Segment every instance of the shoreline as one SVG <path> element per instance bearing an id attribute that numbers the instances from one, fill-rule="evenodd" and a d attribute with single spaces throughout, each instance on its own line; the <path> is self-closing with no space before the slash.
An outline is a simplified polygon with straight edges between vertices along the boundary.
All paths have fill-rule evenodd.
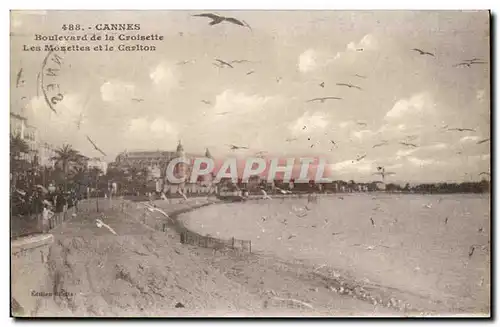
<path id="1" fill-rule="evenodd" d="M 419 314 L 423 312 L 443 315 L 442 311 L 452 314 L 463 314 L 463 310 L 467 310 L 467 307 L 454 307 L 456 306 L 449 307 L 443 303 L 438 299 L 435 299 L 437 304 L 445 305 L 441 309 L 431 310 L 433 309 L 423 302 L 423 306 L 418 305 L 410 310 L 410 315 Z M 412 294 L 412 291 L 401 289 L 394 289 L 393 287 L 377 283 L 379 284 L 370 285 L 375 294 L 383 293 L 394 294 L 400 294 L 407 298 L 408 295 L 408 300 L 417 296 L 416 300 L 416 303 L 422 302 L 422 298 L 419 301 L 417 298 L 422 297 L 416 294 Z M 181 212 L 176 212 L 175 218 L 176 224 L 182 230 L 188 230 L 200 236 L 200 232 L 193 231 L 189 228 L 188 217 L 181 217 L 181 215 L 193 211 L 198 208 L 195 208 L 191 210 L 185 210 Z M 269 251 L 262 252 L 256 249 L 256 251 L 251 255 L 256 256 L 268 256 L 270 253 L 272 257 L 281 258 L 288 264 L 295 262 L 301 262 L 305 265 L 309 266 L 313 269 L 314 265 L 306 260 L 301 260 L 297 258 L 295 260 L 291 260 L 288 258 L 279 256 L 279 254 L 274 252 L 266 253 Z M 342 275 L 340 279 L 345 279 L 349 284 L 358 285 L 361 280 L 351 277 L 355 276 L 348 276 L 346 280 Z M 247 200 L 252 200 L 251 202 L 258 200 L 264 201 L 260 195 Z M 282 198 L 296 199 L 298 197 L 291 197 L 287 195 L 282 196 Z M 233 204 L 231 200 L 226 202 L 220 202 L 217 204 Z M 325 266 L 329 270 L 333 270 L 334 266 Z M 370 194 L 364 194 L 368 200 L 371 198 Z M 384 192 L 380 192 L 379 195 L 390 195 Z M 427 196 L 424 194 L 413 194 L 419 196 Z M 234 235 L 234 237 L 242 238 L 240 236 Z M 324 278 L 324 276 L 316 276 L 319 278 Z M 481 314 L 488 314 L 483 312 L 481 309 Z M 440 195 L 434 194 L 435 197 Z M 331 195 L 338 195 L 336 194 L 328 194 Z M 348 195 L 354 195 L 353 193 Z M 219 236 L 215 237 L 219 239 Z M 226 237 L 221 239 L 227 239 Z"/>

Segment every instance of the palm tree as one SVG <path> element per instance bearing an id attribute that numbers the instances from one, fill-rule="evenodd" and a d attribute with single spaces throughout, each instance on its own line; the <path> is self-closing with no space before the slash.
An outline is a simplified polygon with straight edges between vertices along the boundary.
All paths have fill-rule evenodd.
<path id="1" fill-rule="evenodd" d="M 50 159 L 55 162 L 55 164 L 60 166 L 62 170 L 64 178 L 64 189 L 66 192 L 67 184 L 67 178 L 69 173 L 71 169 L 77 166 L 82 166 L 85 157 L 76 150 L 72 148 L 72 146 L 68 144 L 64 144 L 63 146 L 55 150 L 56 155 Z"/>

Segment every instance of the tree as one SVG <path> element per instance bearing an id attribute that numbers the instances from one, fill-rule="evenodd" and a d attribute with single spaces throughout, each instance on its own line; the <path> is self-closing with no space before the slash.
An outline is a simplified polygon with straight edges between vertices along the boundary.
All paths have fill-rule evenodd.
<path id="1" fill-rule="evenodd" d="M 64 189 L 66 192 L 67 186 L 67 180 L 70 170 L 78 166 L 82 166 L 85 157 L 76 150 L 72 148 L 72 146 L 68 144 L 64 144 L 63 146 L 55 150 L 56 155 L 50 159 L 55 162 L 55 164 L 61 168 L 63 174 L 64 182 Z"/>
<path id="2" fill-rule="evenodd" d="M 10 140 L 10 168 L 12 175 L 12 184 L 16 186 L 18 178 L 20 174 L 25 174 L 26 170 L 30 168 L 27 160 L 23 156 L 23 154 L 28 154 L 30 150 L 28 143 L 22 139 L 19 134 L 12 135 L 11 133 Z"/>
<path id="3" fill-rule="evenodd" d="M 14 134 L 16 135 L 11 135 L 10 140 L 10 146 L 11 158 L 17 159 L 18 160 L 22 159 L 22 154 L 26 154 L 29 153 L 29 146 L 27 142 L 23 140 L 19 134 Z"/>

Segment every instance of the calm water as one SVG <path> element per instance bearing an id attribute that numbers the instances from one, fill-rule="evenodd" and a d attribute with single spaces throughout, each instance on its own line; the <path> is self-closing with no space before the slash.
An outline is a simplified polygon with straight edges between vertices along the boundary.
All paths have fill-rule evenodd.
<path id="1" fill-rule="evenodd" d="M 327 265 L 354 279 L 393 288 L 431 300 L 440 301 L 444 310 L 463 311 L 471 313 L 488 312 L 490 307 L 489 291 L 490 287 L 490 201 L 489 195 L 413 195 L 356 194 L 343 196 L 343 200 L 336 196 L 320 198 L 316 204 L 309 204 L 309 210 L 304 208 L 307 203 L 307 199 L 284 199 L 262 200 L 207 207 L 182 216 L 188 227 L 200 233 L 227 238 L 232 237 L 252 240 L 252 249 L 290 259 L 303 259 L 314 265 Z M 474 254 L 469 257 L 470 249 L 475 244 Z"/>

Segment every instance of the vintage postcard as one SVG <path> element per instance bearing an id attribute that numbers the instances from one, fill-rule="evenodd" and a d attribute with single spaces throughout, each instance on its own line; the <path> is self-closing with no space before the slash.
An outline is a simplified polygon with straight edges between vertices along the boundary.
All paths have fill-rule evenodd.
<path id="1" fill-rule="evenodd" d="M 216 10 L 42 11 L 12 10 L 10 36 L 10 164 L 11 310 L 13 317 L 263 317 L 356 317 L 491 316 L 490 84 L 490 11 L 232 11 Z"/>

